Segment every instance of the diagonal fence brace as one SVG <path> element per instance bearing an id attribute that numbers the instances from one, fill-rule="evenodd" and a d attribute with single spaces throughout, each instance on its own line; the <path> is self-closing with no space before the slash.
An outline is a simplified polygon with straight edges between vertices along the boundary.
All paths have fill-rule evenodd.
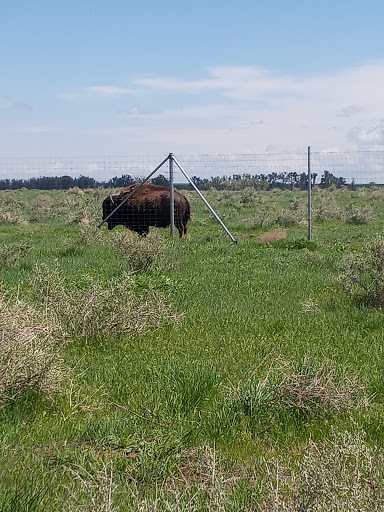
<path id="1" fill-rule="evenodd" d="M 237 240 L 233 236 L 224 224 L 220 218 L 206 199 L 183 168 L 179 163 L 172 153 L 169 157 L 173 159 L 174 162 L 194 189 L 216 219 L 234 244 L 237 244 Z"/>
<path id="2" fill-rule="evenodd" d="M 113 215 L 144 185 L 169 159 L 171 155 L 168 155 L 145 179 L 145 180 L 136 187 L 131 193 L 126 196 L 123 200 L 106 218 L 102 220 L 97 227 L 99 228 Z"/>

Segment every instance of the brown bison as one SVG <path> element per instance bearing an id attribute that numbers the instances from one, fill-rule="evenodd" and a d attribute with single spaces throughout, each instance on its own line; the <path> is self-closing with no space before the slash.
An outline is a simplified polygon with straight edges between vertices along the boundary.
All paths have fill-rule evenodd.
<path id="1" fill-rule="evenodd" d="M 146 236 L 149 231 L 149 226 L 166 227 L 170 225 L 170 192 L 169 188 L 152 184 L 146 183 L 129 199 L 106 221 L 110 230 L 119 225 L 124 225 L 129 229 L 135 231 L 140 235 Z M 174 222 L 181 238 L 187 234 L 187 223 L 190 218 L 190 206 L 188 201 L 184 195 L 175 190 L 174 193 Z M 134 184 L 122 189 L 119 195 L 110 196 L 103 201 L 103 220 L 107 218 L 115 209 L 139 184 Z"/>

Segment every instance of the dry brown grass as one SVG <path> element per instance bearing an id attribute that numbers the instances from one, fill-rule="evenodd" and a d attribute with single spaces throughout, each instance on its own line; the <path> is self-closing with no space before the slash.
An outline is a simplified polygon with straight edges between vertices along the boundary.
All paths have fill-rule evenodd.
<path id="1" fill-rule="evenodd" d="M 129 473 L 124 476 L 124 482 L 118 482 L 113 466 L 113 460 L 103 462 L 97 470 L 92 472 L 81 466 L 68 466 L 66 471 L 72 479 L 71 485 L 67 488 L 67 492 L 72 498 L 64 504 L 64 510 L 71 512 L 77 510 L 115 512 L 119 511 L 136 512 L 198 512 L 202 511 L 225 512 L 231 509 L 233 488 L 239 483 L 240 477 L 232 474 L 225 470 L 222 459 L 216 450 L 208 445 L 185 450 L 180 453 L 180 464 L 177 473 L 172 477 L 159 482 L 156 488 L 156 492 L 151 494 L 143 492 L 142 484 Z M 119 485 L 123 486 L 128 497 L 123 506 L 118 504 L 119 491 Z M 241 508 L 242 512 L 251 512 L 255 508 L 251 507 Z"/>
<path id="2" fill-rule="evenodd" d="M 31 246 L 30 242 L 24 241 L 18 244 L 8 245 L 4 244 L 0 249 L 0 266 L 4 266 L 6 268 L 10 268 L 16 265 L 19 260 L 29 252 L 32 246 Z"/>
<path id="3" fill-rule="evenodd" d="M 352 253 L 345 255 L 340 265 L 341 273 L 338 278 L 338 281 L 347 295 L 372 307 L 384 308 L 384 234 L 377 234 L 372 241 L 367 244 L 365 254 L 361 253 Z"/>
<path id="4" fill-rule="evenodd" d="M 365 388 L 358 375 L 350 374 L 344 368 L 342 372 L 329 363 L 316 364 L 305 358 L 301 362 L 294 364 L 288 361 L 281 361 L 277 360 L 272 363 L 263 379 L 257 378 L 253 373 L 236 387 L 230 387 L 228 398 L 231 407 L 251 418 L 258 418 L 261 410 L 268 411 L 268 414 L 280 414 L 283 410 L 291 413 L 302 412 L 314 418 L 334 414 L 342 414 L 354 408 L 368 407 L 369 403 Z"/>
<path id="5" fill-rule="evenodd" d="M 63 362 L 59 354 L 58 348 L 64 339 L 64 334 L 60 326 L 52 321 L 46 311 L 39 311 L 20 300 L 12 302 L 2 290 L 0 294 L 0 400 L 1 404 L 15 398 L 27 389 L 31 389 L 48 393 L 58 389 L 58 385 L 63 376 Z"/>
<path id="6" fill-rule="evenodd" d="M 10 212 L 2 211 L 4 212 L 0 212 L 0 223 L 9 224 L 27 224 L 28 222 L 23 218 Z"/>
<path id="7" fill-rule="evenodd" d="M 264 488 L 265 493 L 269 488 L 269 496 L 265 501 L 261 510 L 268 512 L 379 512 L 384 510 L 383 463 L 383 455 L 366 443 L 364 433 L 358 431 L 354 433 L 347 432 L 339 433 L 333 432 L 333 436 L 323 443 L 309 442 L 302 460 L 296 471 L 289 470 L 276 460 L 265 464 L 268 477 L 265 479 Z"/>
<path id="8" fill-rule="evenodd" d="M 289 368 L 284 372 L 284 376 L 278 387 L 278 391 L 279 401 L 285 408 L 313 412 L 317 409 L 323 410 L 324 412 L 340 414 L 355 406 L 358 402 L 360 406 L 367 405 L 367 400 L 364 396 L 364 387 L 359 380 L 358 376 L 338 376 L 336 370 L 331 366 L 325 366 L 315 367 L 305 361 L 296 368 Z"/>
<path id="9" fill-rule="evenodd" d="M 287 232 L 282 230 L 272 230 L 262 234 L 260 237 L 260 242 L 262 245 L 271 244 L 279 240 L 284 239 L 287 237 Z"/>
<path id="10" fill-rule="evenodd" d="M 77 510 L 115 512 L 119 511 L 164 512 L 225 512 L 229 510 L 247 512 L 259 511 L 266 512 L 381 512 L 384 508 L 384 489 L 383 454 L 368 445 L 363 431 L 337 433 L 333 430 L 329 438 L 319 444 L 310 440 L 304 448 L 302 457 L 294 462 L 274 456 L 253 461 L 229 466 L 216 448 L 208 445 L 182 450 L 179 455 L 180 462 L 174 475 L 160 481 L 151 489 L 144 485 L 127 470 L 122 478 L 114 467 L 114 458 L 105 459 L 93 469 L 78 465 L 66 466 L 64 470 L 70 478 L 66 495 L 70 497 L 62 505 L 61 509 L 70 512 Z M 240 502 L 236 494 L 239 489 L 245 495 Z M 120 501 L 124 489 L 124 501 Z"/>
<path id="11" fill-rule="evenodd" d="M 169 302 L 169 298 L 150 289 L 142 290 L 140 294 L 133 291 L 133 285 L 132 274 L 124 273 L 117 279 L 113 279 L 106 285 L 98 281 L 95 277 L 88 274 L 81 276 L 82 284 L 75 289 L 68 286 L 64 273 L 56 266 L 36 265 L 34 269 L 34 277 L 31 283 L 42 304 L 46 304 L 51 314 L 71 336 L 92 337 L 128 336 L 146 331 L 151 328 L 158 328 L 167 321 L 174 321 L 181 317 L 173 312 Z"/>

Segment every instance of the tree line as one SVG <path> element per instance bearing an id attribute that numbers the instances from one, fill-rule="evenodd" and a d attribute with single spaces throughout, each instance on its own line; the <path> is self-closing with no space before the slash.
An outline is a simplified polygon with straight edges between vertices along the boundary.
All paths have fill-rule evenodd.
<path id="1" fill-rule="evenodd" d="M 250 186 L 260 190 L 270 190 L 276 188 L 293 190 L 294 189 L 304 190 L 308 189 L 308 177 L 306 173 L 286 172 L 273 172 L 252 175 L 247 173 L 228 176 L 218 176 L 208 179 L 195 176 L 191 178 L 195 186 L 201 190 L 208 190 L 212 188 L 219 190 L 240 190 Z M 26 179 L 0 179 L 0 190 L 32 189 L 49 190 L 66 190 L 77 187 L 81 189 L 98 188 L 118 188 L 128 186 L 140 180 L 127 174 L 119 177 L 114 177 L 108 180 L 100 181 L 90 177 L 82 176 L 78 177 L 64 176 L 30 178 Z M 339 188 L 346 185 L 346 180 L 342 177 L 336 177 L 326 169 L 318 184 L 320 188 L 328 188 L 332 186 Z M 154 184 L 168 186 L 170 182 L 164 175 L 160 174 L 150 181 Z M 311 187 L 316 184 L 317 173 L 312 173 L 311 178 Z M 190 185 L 181 185 L 185 188 L 190 188 Z"/>

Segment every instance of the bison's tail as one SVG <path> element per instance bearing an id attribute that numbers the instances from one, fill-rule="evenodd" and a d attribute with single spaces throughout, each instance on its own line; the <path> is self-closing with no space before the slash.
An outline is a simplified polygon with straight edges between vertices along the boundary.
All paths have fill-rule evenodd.
<path id="1" fill-rule="evenodd" d="M 190 205 L 188 201 L 185 202 L 187 203 L 184 215 L 183 220 L 185 224 L 189 221 L 190 217 Z"/>

